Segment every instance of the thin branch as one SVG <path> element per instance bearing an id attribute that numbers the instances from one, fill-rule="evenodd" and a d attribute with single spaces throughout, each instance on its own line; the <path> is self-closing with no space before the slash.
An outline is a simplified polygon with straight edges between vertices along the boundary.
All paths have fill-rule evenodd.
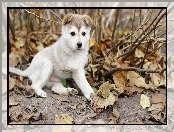
<path id="1" fill-rule="evenodd" d="M 49 11 L 53 14 L 62 22 L 62 19 L 55 13 L 53 11 L 49 9 Z"/>
<path id="2" fill-rule="evenodd" d="M 139 16 L 140 20 L 140 26 L 142 21 L 141 14 L 141 8 L 140 10 Z"/>
<path id="3" fill-rule="evenodd" d="M 26 9 L 24 9 L 27 13 L 31 14 L 39 18 L 44 20 L 53 22 L 58 23 L 58 22 L 44 18 L 40 16 L 36 15 L 36 14 L 31 12 Z M 20 4 L 25 7 L 27 6 L 23 5 L 20 1 L 19 4 Z"/>
<path id="4" fill-rule="evenodd" d="M 150 42 L 152 43 L 153 42 L 148 40 L 147 37 L 146 38 L 147 46 L 145 53 L 145 54 L 142 61 L 141 68 L 143 68 L 144 62 L 148 52 L 150 44 Z M 144 30 L 142 26 L 142 30 L 145 36 L 146 36 L 144 31 Z M 155 31 L 155 30 L 154 29 L 154 31 Z"/>
<path id="5" fill-rule="evenodd" d="M 49 11 L 53 14 L 62 22 L 62 20 L 56 13 L 49 9 Z M 53 7 L 47 3 L 49 2 L 43 2 L 50 7 Z"/>
<path id="6" fill-rule="evenodd" d="M 23 9 L 19 9 L 19 10 L 12 19 L 11 21 L 13 21 L 14 20 L 17 15 L 18 17 L 18 15 L 21 11 Z M 11 15 L 11 17 L 12 17 L 12 16 Z"/>
<path id="7" fill-rule="evenodd" d="M 115 35 L 115 30 L 117 22 L 119 11 L 120 10 L 115 10 L 115 17 L 114 26 L 112 34 L 112 38 L 111 36 L 112 39 L 111 42 L 112 40 L 111 44 L 113 44 L 113 40 Z"/>
<path id="8" fill-rule="evenodd" d="M 13 25 L 12 24 L 10 17 L 9 18 L 9 24 L 12 35 L 13 40 L 15 41 L 15 30 Z"/>
<path id="9" fill-rule="evenodd" d="M 135 9 L 132 20 L 132 27 L 131 31 L 133 32 L 134 26 L 135 17 L 136 9 Z M 133 35 L 131 35 L 131 45 L 132 43 L 132 39 Z"/>
<path id="10" fill-rule="evenodd" d="M 121 43 L 128 38 L 133 34 L 136 32 L 132 32 L 132 33 L 128 35 L 124 38 L 122 39 L 114 46 L 107 52 L 106 52 L 104 57 L 106 57 L 107 54 L 115 48 L 118 48 L 116 47 L 120 46 Z"/>
<path id="11" fill-rule="evenodd" d="M 141 64 L 141 68 L 143 68 L 144 62 L 145 61 L 148 51 L 150 45 L 151 40 L 150 42 L 147 40 L 147 48 L 146 48 L 145 54 L 144 56 L 142 62 L 141 62 L 142 64 Z M 146 38 L 147 39 L 147 38 Z"/>
<path id="12" fill-rule="evenodd" d="M 143 30 L 145 31 L 143 32 L 139 35 L 139 36 L 134 42 L 130 48 L 129 51 L 126 52 L 118 57 L 119 58 L 123 56 L 126 56 L 122 59 L 125 60 L 129 54 L 130 50 L 131 52 L 134 51 L 130 49 L 133 49 L 134 44 L 138 42 L 138 41 L 142 36 L 144 33 L 144 32 L 149 31 L 147 30 L 149 30 L 149 29 L 153 24 L 158 17 L 162 11 L 162 9 L 161 9 L 158 14 L 149 25 L 149 26 L 145 28 L 147 29 Z M 142 26 L 139 28 L 140 30 L 143 25 L 140 25 Z M 139 46 L 138 44 L 137 48 Z M 145 22 L 146 23 L 148 20 Z"/>
<path id="13" fill-rule="evenodd" d="M 108 51 L 105 53 L 105 57 L 106 57 L 108 53 L 112 51 L 113 49 L 118 47 L 121 43 L 132 35 L 135 34 L 135 33 L 136 32 L 140 29 L 145 25 L 146 25 L 146 23 L 150 20 L 148 19 L 149 20 L 145 21 L 143 25 L 140 25 L 135 32 L 134 32 L 130 32 L 132 33 L 126 36 L 126 37 L 122 39 L 114 46 Z M 144 33 L 140 34 L 140 35 L 131 46 L 130 48 L 131 50 L 136 42 L 137 44 L 137 42 L 141 37 L 143 34 Z M 148 28 L 153 24 L 149 25 L 146 29 L 147 32 Z M 156 19 L 155 17 L 154 22 Z M 162 10 L 159 12 L 160 13 Z M 158 13 L 158 15 L 159 15 L 159 14 Z M 157 15 L 157 17 L 158 17 L 158 16 Z M 123 56 L 124 56 L 124 55 L 123 54 Z"/>
<path id="14" fill-rule="evenodd" d="M 113 74 L 114 72 L 119 71 L 134 71 L 141 72 L 154 73 L 158 73 L 162 74 L 165 70 L 166 72 L 166 68 L 154 70 L 150 69 L 144 69 L 132 67 L 116 67 L 118 68 L 114 68 L 109 71 L 105 74 L 105 77 L 109 77 L 108 76 Z"/>
<path id="15" fill-rule="evenodd" d="M 155 24 L 151 30 L 147 33 L 145 35 L 138 43 L 139 44 L 133 47 L 133 48 L 121 55 L 116 58 L 119 59 L 120 57 L 125 56 L 121 59 L 124 61 L 129 55 L 131 53 L 135 50 L 146 37 L 146 35 L 148 35 L 155 29 L 157 25 L 160 21 L 162 18 L 162 17 L 166 15 L 166 13 L 162 13 L 164 14 L 161 14 L 157 20 L 156 24 Z M 138 38 L 142 38 L 141 37 L 144 33 L 145 32 L 148 30 L 153 23 L 151 23 L 144 31 L 134 42 L 133 45 L 140 39 Z M 153 21 L 154 22 L 156 19 Z"/>
<path id="16" fill-rule="evenodd" d="M 99 32 L 98 35 L 99 35 L 98 38 L 98 43 L 100 46 L 101 42 L 101 37 L 102 23 L 102 14 L 100 8 L 98 11 L 99 16 L 98 25 Z"/>

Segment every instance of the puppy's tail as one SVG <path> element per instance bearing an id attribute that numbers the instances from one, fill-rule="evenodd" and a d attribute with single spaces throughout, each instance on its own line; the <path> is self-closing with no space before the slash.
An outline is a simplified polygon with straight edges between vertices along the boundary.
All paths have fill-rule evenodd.
<path id="1" fill-rule="evenodd" d="M 18 75 L 26 77 L 27 75 L 26 69 L 25 71 L 23 71 L 13 67 L 9 67 L 9 72 L 14 73 Z"/>

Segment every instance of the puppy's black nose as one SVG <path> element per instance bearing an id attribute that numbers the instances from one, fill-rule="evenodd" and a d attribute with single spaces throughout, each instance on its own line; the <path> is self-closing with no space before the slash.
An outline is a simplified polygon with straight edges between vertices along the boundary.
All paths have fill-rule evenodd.
<path id="1" fill-rule="evenodd" d="M 78 42 L 80 43 L 77 43 L 77 47 L 80 48 L 82 47 L 82 43 Z"/>

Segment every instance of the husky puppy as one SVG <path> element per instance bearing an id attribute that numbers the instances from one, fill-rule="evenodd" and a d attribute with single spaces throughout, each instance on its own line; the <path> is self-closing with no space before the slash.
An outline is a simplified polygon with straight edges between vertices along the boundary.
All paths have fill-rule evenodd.
<path id="1" fill-rule="evenodd" d="M 84 67 L 87 62 L 88 58 L 88 53 L 89 47 L 88 42 L 90 38 L 90 32 L 93 21 L 88 15 L 71 14 L 67 14 L 64 18 L 62 22 L 62 34 L 60 38 L 52 45 L 44 49 L 36 54 L 32 61 L 30 65 L 26 70 L 22 71 L 16 68 L 10 67 L 9 71 L 18 75 L 28 77 L 32 82 L 31 86 L 34 90 L 36 95 L 42 97 L 47 97 L 47 94 L 42 89 L 44 86 L 51 87 L 53 92 L 60 94 L 68 95 L 71 92 L 78 93 L 76 89 L 70 87 L 66 88 L 62 85 L 60 80 L 67 78 L 73 78 L 78 86 L 81 90 L 84 95 L 87 99 L 91 100 L 90 95 L 94 93 L 93 90 L 87 81 L 85 75 Z M 56 82 L 54 81 L 56 77 Z"/>

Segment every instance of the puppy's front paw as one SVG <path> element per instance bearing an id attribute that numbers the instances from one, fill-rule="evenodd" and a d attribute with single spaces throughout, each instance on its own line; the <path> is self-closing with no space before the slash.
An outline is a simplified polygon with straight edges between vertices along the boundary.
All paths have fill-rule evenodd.
<path id="1" fill-rule="evenodd" d="M 90 94 L 86 95 L 84 95 L 88 101 L 89 101 L 93 102 L 90 96 L 92 94 L 88 95 Z"/>
<path id="2" fill-rule="evenodd" d="M 92 95 L 90 94 L 94 94 L 94 92 L 92 88 L 91 87 L 90 91 L 89 91 L 83 95 L 87 98 L 87 100 L 92 102 L 92 100 L 90 96 Z"/>
<path id="3" fill-rule="evenodd" d="M 46 92 L 42 91 L 44 90 L 38 89 L 36 90 L 35 91 L 36 95 L 40 97 L 46 98 L 47 96 Z"/>
<path id="4" fill-rule="evenodd" d="M 78 91 L 76 89 L 68 87 L 67 90 L 69 91 L 67 92 L 73 95 L 77 95 L 78 93 Z"/>

